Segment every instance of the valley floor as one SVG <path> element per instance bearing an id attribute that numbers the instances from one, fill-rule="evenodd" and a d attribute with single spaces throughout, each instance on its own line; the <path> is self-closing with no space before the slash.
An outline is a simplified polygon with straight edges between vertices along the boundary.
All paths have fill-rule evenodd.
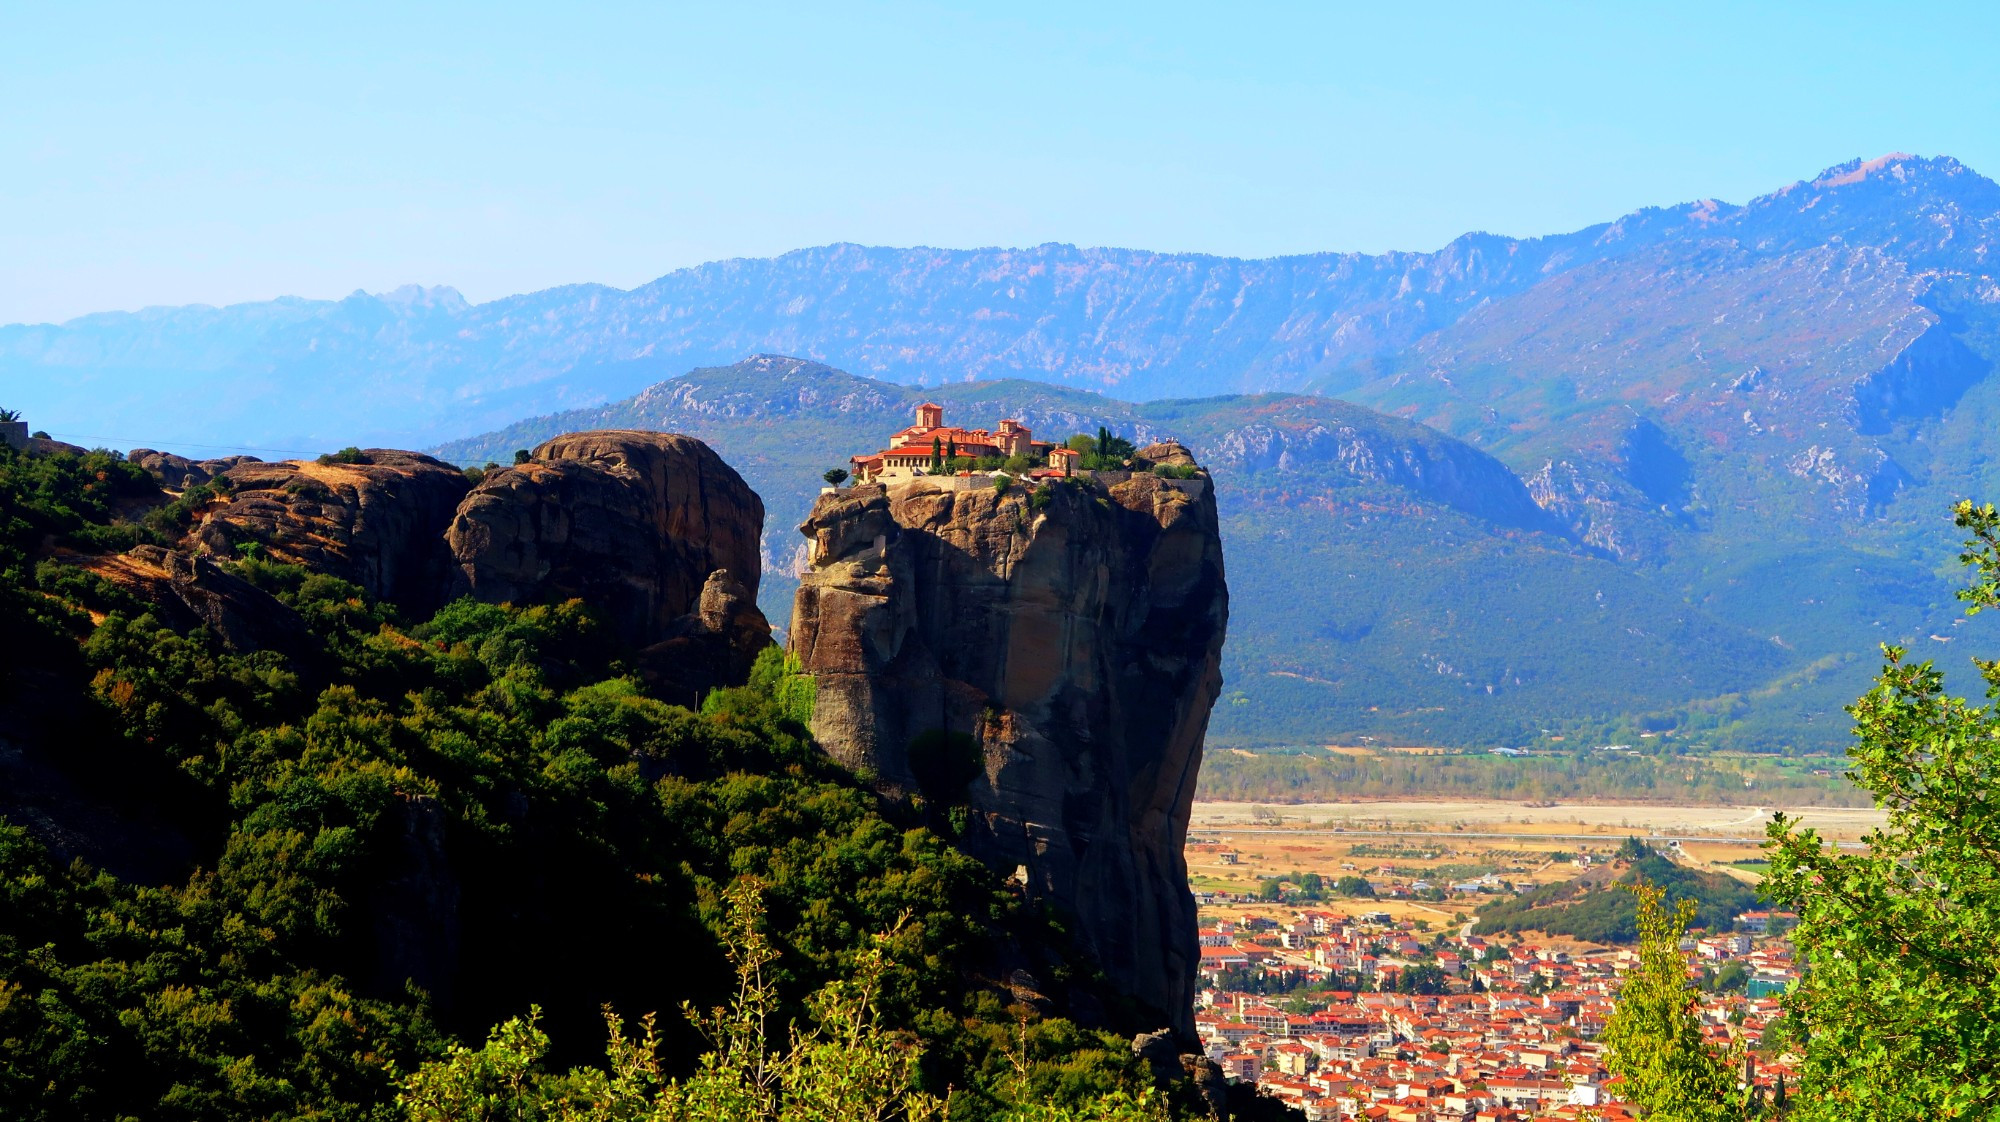
<path id="1" fill-rule="evenodd" d="M 1274 804 L 1212 801 L 1195 803 L 1189 830 L 1224 828 L 1277 828 L 1289 831 L 1318 829 L 1355 833 L 1451 832 L 1542 836 L 1688 836 L 1761 840 L 1774 808 L 1835 840 L 1854 840 L 1884 822 L 1884 812 L 1876 809 L 1813 806 L 1796 808 L 1676 805 L 1598 800 L 1537 805 L 1501 800 L 1360 800 L 1345 802 Z"/>

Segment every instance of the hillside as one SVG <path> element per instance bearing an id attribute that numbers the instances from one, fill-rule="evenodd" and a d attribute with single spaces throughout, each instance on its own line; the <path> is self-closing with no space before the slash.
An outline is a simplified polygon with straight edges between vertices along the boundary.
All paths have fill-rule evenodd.
<path id="1" fill-rule="evenodd" d="M 551 432 L 592 427 L 654 428 L 698 435 L 735 463 L 766 501 L 764 613 L 783 627 L 805 542 L 794 533 L 820 490 L 819 474 L 906 424 L 917 402 L 935 398 L 951 417 L 981 424 L 1016 416 L 1039 434 L 1060 437 L 1105 425 L 1142 443 L 1170 438 L 1185 442 L 1215 474 L 1229 568 L 1233 626 L 1224 657 L 1225 691 L 1209 733 L 1216 744 L 1287 744 L 1369 735 L 1416 743 L 1519 743 L 1556 723 L 1611 728 L 1640 715 L 1705 707 L 1703 714 L 1661 718 L 1661 724 L 1763 737 L 1798 727 L 1802 712 L 1817 712 L 1828 739 L 1843 733 L 1839 709 L 1866 671 L 1859 661 L 1845 677 L 1812 666 L 1825 650 L 1792 651 L 1721 615 L 1700 609 L 1651 571 L 1614 561 L 1567 537 L 1496 459 L 1433 430 L 1327 398 L 1275 394 L 1129 404 L 1087 392 L 1019 381 L 954 385 L 919 392 L 801 360 L 763 355 L 733 366 L 692 371 L 613 405 L 536 419 L 438 450 L 463 463 L 501 462 Z M 1733 699 L 1796 674 L 1820 685 L 1756 703 Z M 1864 653 L 1867 637 L 1839 653 Z"/>
<path id="2" fill-rule="evenodd" d="M 1726 875 L 1689 870 L 1634 839 L 1627 839 L 1616 862 L 1571 880 L 1544 885 L 1515 897 L 1503 897 L 1478 909 L 1475 933 L 1486 935 L 1534 930 L 1600 943 L 1632 943 L 1638 939 L 1636 898 L 1623 889 L 1642 881 L 1665 889 L 1669 900 L 1693 900 L 1697 908 L 1690 926 L 1714 932 L 1731 930 L 1736 915 L 1760 906 L 1759 892 Z"/>
<path id="3" fill-rule="evenodd" d="M 664 562 L 617 551 L 627 577 L 723 559 L 748 515 L 736 478 L 694 442 L 636 434 L 583 434 L 476 484 L 429 458 L 379 449 L 321 463 L 197 465 L 214 480 L 169 492 L 161 476 L 109 454 L 42 446 L 26 456 L 0 444 L 0 697 L 0 1116 L 10 1119 L 377 1120 L 404 1117 L 394 1098 L 404 1076 L 537 1010 L 557 1072 L 600 1054 L 606 1007 L 634 1020 L 658 1011 L 663 1072 L 685 1076 L 707 1042 L 677 1012 L 727 998 L 738 914 L 755 914 L 771 952 L 756 1016 L 781 1041 L 822 984 L 866 977 L 895 1054 L 926 1050 L 916 1080 L 964 1119 L 1083 1111 L 1160 1082 L 1129 1038 L 1161 1023 L 1093 971 L 1045 900 L 1032 903 L 926 823 L 920 806 L 882 797 L 817 747 L 805 729 L 813 686 L 768 640 L 745 675 L 687 709 L 652 690 L 649 662 L 724 663 L 667 618 L 665 643 L 629 597 L 680 598 L 692 590 L 583 579 L 587 599 L 567 597 L 601 542 L 543 534 L 543 586 L 481 589 L 524 540 L 480 535 L 508 501 L 542 509 L 553 492 L 614 525 L 608 496 L 664 497 L 674 532 L 649 534 Z M 467 595 L 425 607 L 424 571 L 375 563 L 424 553 L 446 547 L 475 580 Z M 215 526 L 222 510 L 251 548 L 211 553 L 188 537 Z M 342 514 L 364 507 L 389 527 L 340 533 Z M 1197 1100 L 1169 1050 L 1177 1117 Z M 454 480 L 464 496 L 454 516 L 428 492 Z M 641 473 L 648 452 L 674 466 Z M 294 487 L 260 486 L 284 470 Z"/>
<path id="4" fill-rule="evenodd" d="M 782 620 L 812 478 L 906 418 L 916 382 L 956 410 L 1016 414 L 1042 432 L 1112 426 L 1142 439 L 1175 434 L 1217 465 L 1237 591 L 1251 621 L 1233 639 L 1217 737 L 1236 744 L 1355 735 L 1483 745 L 1554 733 L 1620 743 L 1642 731 L 1677 729 L 1740 747 L 1837 747 L 1879 641 L 1915 642 L 1970 690 L 1935 528 L 1951 500 L 2000 492 L 2000 303 L 1989 260 L 2000 225 L 2000 187 L 1952 159 L 1899 156 L 1846 163 L 1738 206 L 1711 200 L 1643 211 L 1573 233 L 1524 240 L 1472 233 L 1433 253 L 1304 255 L 1259 261 L 1048 245 L 1014 251 L 834 247 L 684 269 L 628 292 L 582 285 L 470 306 L 447 289 L 91 316 L 67 324 L 0 328 L 0 381 L 33 424 L 111 447 L 189 441 L 322 450 L 337 432 L 449 445 L 455 458 L 499 459 L 558 428 L 627 424 L 695 433 L 728 449 L 770 503 L 763 608 Z M 712 365 L 777 350 L 871 376 L 857 381 Z M 1267 395 L 1310 388 L 1344 400 Z"/>

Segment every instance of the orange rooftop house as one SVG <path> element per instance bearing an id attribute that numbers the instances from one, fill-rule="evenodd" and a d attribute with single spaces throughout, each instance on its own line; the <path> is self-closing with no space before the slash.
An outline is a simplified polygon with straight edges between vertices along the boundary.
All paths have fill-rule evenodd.
<path id="1" fill-rule="evenodd" d="M 935 457 L 981 458 L 1027 456 L 1039 459 L 1049 456 L 1055 445 L 1034 441 L 1030 430 L 1013 419 L 1001 419 L 996 430 L 958 428 L 944 425 L 942 405 L 927 402 L 917 407 L 915 423 L 891 436 L 886 450 L 851 458 L 853 478 L 860 483 L 890 482 L 931 475 Z"/>

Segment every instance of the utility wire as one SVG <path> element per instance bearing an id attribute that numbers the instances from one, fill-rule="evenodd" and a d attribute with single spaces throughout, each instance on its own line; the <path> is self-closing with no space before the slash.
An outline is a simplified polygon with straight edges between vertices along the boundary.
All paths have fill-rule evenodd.
<path id="1" fill-rule="evenodd" d="M 50 433 L 54 437 L 69 440 L 114 442 L 134 447 L 153 447 L 160 444 L 229 452 L 264 452 L 305 456 L 316 454 L 305 450 L 267 448 L 228 445 L 220 446 L 170 439 L 153 438 L 149 440 L 73 433 Z"/>

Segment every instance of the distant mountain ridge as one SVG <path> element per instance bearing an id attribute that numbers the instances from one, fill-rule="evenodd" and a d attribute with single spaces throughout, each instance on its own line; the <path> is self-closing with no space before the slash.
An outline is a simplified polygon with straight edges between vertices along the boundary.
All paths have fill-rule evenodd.
<path id="1" fill-rule="evenodd" d="M 1025 377 L 1110 391 L 1128 399 L 1362 384 L 1374 363 L 1400 354 L 1477 313 L 1563 276 L 1666 246 L 1729 239 L 1758 259 L 1811 246 L 1868 247 L 1884 261 L 1883 283 L 1981 262 L 2000 208 L 2000 188 L 1949 158 L 1854 161 L 1739 207 L 1709 201 L 1645 210 L 1577 232 L 1523 239 L 1469 233 L 1434 253 L 1322 253 L 1255 260 L 1049 244 L 1025 249 L 897 249 L 836 245 L 681 269 L 630 291 L 579 284 L 469 306 L 454 290 L 407 287 L 388 294 L 97 314 L 63 324 L 0 327 L 0 371 L 12 400 L 50 427 L 108 426 L 187 430 L 130 434 L 163 445 L 171 435 L 255 444 L 326 441 L 359 433 L 423 443 L 496 427 L 514 418 L 619 397 L 696 366 L 721 365 L 759 351 L 802 355 L 885 380 L 914 383 Z"/>
<path id="2" fill-rule="evenodd" d="M 1470 233 L 1435 253 L 1317 254 L 1256 260 L 1049 245 L 1023 249 L 886 249 L 839 245 L 684 269 L 629 291 L 580 285 L 471 305 L 449 289 L 90 316 L 64 325 L 0 328 L 0 403 L 78 443 L 173 448 L 178 440 L 316 452 L 335 442 L 437 447 L 462 460 L 501 458 L 556 431 L 629 425 L 689 432 L 715 443 L 771 503 L 765 563 L 788 572 L 794 526 L 819 474 L 907 415 L 915 390 L 983 417 L 1018 414 L 1038 429 L 1177 436 L 1216 466 L 1232 580 L 1246 614 L 1224 657 L 1244 696 L 1225 697 L 1212 728 L 1223 740 L 1295 740 L 1314 730 L 1473 744 L 1557 734 L 1557 728 L 1712 730 L 1717 740 L 1835 747 L 1879 641 L 1913 642 L 1928 656 L 1961 650 L 1947 573 L 1950 501 L 2000 495 L 2000 278 L 2000 187 L 1954 160 L 1897 155 L 1845 163 L 1739 206 L 1709 200 L 1641 211 L 1581 231 L 1525 240 Z M 780 619 L 790 593 L 782 577 L 770 583 L 763 607 Z"/>
<path id="3" fill-rule="evenodd" d="M 1129 403 L 1085 391 L 1019 379 L 920 389 L 869 379 L 796 357 L 760 355 L 726 367 L 696 369 L 615 403 L 539 417 L 436 449 L 461 463 L 501 462 L 561 431 L 637 427 L 687 433 L 708 442 L 759 492 L 767 506 L 761 604 L 773 623 L 786 624 L 806 545 L 797 531 L 818 495 L 821 472 L 906 425 L 917 402 L 936 400 L 949 420 L 982 425 L 1013 416 L 1045 438 L 1108 427 L 1141 443 L 1174 438 L 1214 472 L 1231 593 L 1231 634 L 1224 652 L 1225 693 L 1209 731 L 1217 745 L 1299 744 L 1367 734 L 1406 743 L 1517 744 L 1569 726 L 1595 727 L 1659 712 L 1658 727 L 1741 740 L 1808 739 L 1817 747 L 1838 733 L 1838 707 L 1855 692 L 1834 674 L 1856 647 L 1790 651 L 1763 632 L 1690 603 L 1678 586 L 1576 541 L 1535 501 L 1527 484 L 1491 455 L 1421 425 L 1322 396 L 1265 394 Z M 1780 682 L 1775 705 L 1740 698 Z"/>

